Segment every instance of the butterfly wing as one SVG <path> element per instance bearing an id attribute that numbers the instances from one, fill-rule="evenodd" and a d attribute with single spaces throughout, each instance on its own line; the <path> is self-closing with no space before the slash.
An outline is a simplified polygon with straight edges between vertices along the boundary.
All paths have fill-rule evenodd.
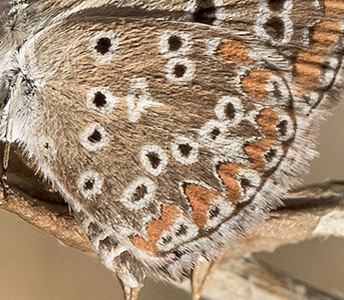
<path id="1" fill-rule="evenodd" d="M 342 1 L 325 1 L 314 10 L 307 10 L 307 18 L 302 18 L 306 4 L 302 1 L 285 1 L 280 2 L 260 1 L 245 2 L 246 6 L 231 2 L 214 10 L 209 9 L 214 1 L 175 2 L 152 1 L 145 7 L 137 6 L 135 11 L 126 8 L 122 2 L 102 9 L 92 8 L 92 0 L 79 7 L 71 1 L 51 2 L 70 9 L 40 30 L 33 31 L 16 56 L 22 73 L 13 107 L 13 135 L 38 162 L 40 170 L 60 190 L 106 265 L 134 287 L 149 270 L 176 280 L 186 276 L 200 254 L 211 259 L 228 240 L 263 220 L 271 208 L 276 207 L 287 190 L 298 182 L 307 169 L 309 159 L 314 156 L 314 141 L 320 120 L 336 101 L 341 83 L 343 45 L 341 29 Z M 28 93 L 22 82 L 30 83 Z M 238 12 L 231 15 L 229 8 Z"/>

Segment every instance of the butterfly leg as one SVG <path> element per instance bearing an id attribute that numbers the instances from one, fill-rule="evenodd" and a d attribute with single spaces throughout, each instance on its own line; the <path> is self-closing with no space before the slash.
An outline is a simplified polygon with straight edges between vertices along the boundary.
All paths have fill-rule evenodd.
<path id="1" fill-rule="evenodd" d="M 10 153 L 11 143 L 12 126 L 13 120 L 13 111 L 12 106 L 13 108 L 12 101 L 8 104 L 10 105 L 9 109 L 9 113 L 7 119 L 5 138 L 5 144 L 2 162 L 2 169 L 0 181 L 0 184 L 2 188 L 2 199 L 0 199 L 0 205 L 6 203 L 9 195 L 17 195 L 9 186 L 8 181 L 7 172 L 9 164 Z"/>
<path id="2" fill-rule="evenodd" d="M 122 281 L 120 277 L 118 277 L 119 280 L 124 294 L 125 300 L 137 300 L 138 298 L 139 293 L 142 288 L 143 288 L 144 284 L 142 283 L 137 286 L 138 287 L 133 288 L 128 286 Z"/>
<path id="3" fill-rule="evenodd" d="M 0 181 L 3 192 L 3 197 L 0 201 L 0 204 L 2 204 L 6 203 L 9 195 L 13 193 L 10 188 L 8 183 L 7 172 L 9 161 L 10 143 L 7 141 L 6 140 L 3 157 L 2 170 L 1 179 Z"/>
<path id="4" fill-rule="evenodd" d="M 203 288 L 205 284 L 207 279 L 210 275 L 212 271 L 213 270 L 214 270 L 221 260 L 223 256 L 224 252 L 224 251 L 214 260 L 210 260 L 212 261 L 207 260 L 203 257 L 200 257 L 197 262 L 191 274 L 192 300 L 199 300 L 201 296 Z"/>

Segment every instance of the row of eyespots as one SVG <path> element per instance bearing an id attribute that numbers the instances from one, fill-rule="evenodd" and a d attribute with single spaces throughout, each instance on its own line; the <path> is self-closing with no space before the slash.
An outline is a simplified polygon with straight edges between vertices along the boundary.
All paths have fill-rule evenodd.
<path id="1" fill-rule="evenodd" d="M 119 41 L 115 34 L 111 31 L 106 32 L 100 32 L 90 39 L 90 43 L 89 47 L 91 51 L 101 63 L 105 63 L 111 61 L 115 55 L 119 45 Z M 89 108 L 105 114 L 111 113 L 118 102 L 118 99 L 112 95 L 108 87 L 95 87 L 90 90 L 86 96 L 86 106 Z M 98 123 L 93 123 L 82 132 L 80 136 L 80 142 L 83 147 L 89 151 L 96 151 L 106 147 L 109 141 L 110 137 L 103 127 Z M 83 173 L 79 178 L 77 185 L 80 192 L 86 199 L 91 199 L 100 194 L 103 183 L 103 178 L 99 173 L 93 170 L 90 170 Z"/>
<path id="2" fill-rule="evenodd" d="M 154 105 L 163 105 L 160 103 L 154 102 L 149 92 L 145 78 L 135 78 L 131 80 L 127 98 L 128 105 L 129 121 L 136 122 L 147 108 Z M 155 188 L 154 183 L 150 180 L 146 178 L 138 178 L 123 194 L 121 200 L 128 209 L 138 209 L 144 207 L 154 198 Z M 118 46 L 118 40 L 113 32 L 101 32 L 96 35 L 90 40 L 91 50 L 102 63 L 110 61 L 114 56 Z M 86 97 L 86 103 L 87 107 L 102 113 L 111 113 L 118 101 L 118 99 L 112 95 L 108 87 L 97 87 L 90 90 Z M 106 147 L 110 139 L 109 135 L 99 123 L 93 123 L 80 135 L 80 141 L 83 147 L 90 151 L 96 151 Z M 91 170 L 81 175 L 78 182 L 78 188 L 85 198 L 90 199 L 101 193 L 101 189 L 103 181 L 99 173 L 93 170 Z M 157 175 L 165 168 L 164 163 L 168 163 L 162 152 L 152 148 L 161 158 L 147 157 L 152 163 L 149 171 Z M 141 156 L 145 160 L 147 156 Z"/>
<path id="3" fill-rule="evenodd" d="M 187 55 L 191 51 L 192 42 L 189 35 L 185 33 L 173 31 L 166 31 L 161 35 L 159 44 L 160 48 L 160 53 L 164 56 L 171 59 L 167 62 L 166 69 L 166 76 L 168 80 L 174 83 L 181 84 L 188 82 L 192 80 L 195 70 L 195 63 L 191 60 L 183 56 Z"/>
<path id="4" fill-rule="evenodd" d="M 154 101 L 153 100 L 148 89 L 147 83 L 145 78 L 133 78 L 130 83 L 127 98 L 128 105 L 129 121 L 133 122 L 137 122 L 143 112 L 144 113 L 146 108 L 156 105 L 163 105 Z M 118 37 L 111 31 L 106 32 L 100 32 L 90 39 L 90 48 L 100 62 L 105 63 L 110 61 L 114 58 L 119 45 Z M 96 88 L 92 88 L 90 92 L 87 96 L 87 106 L 100 112 L 105 113 L 110 113 L 118 101 L 118 98 L 112 96 L 108 87 L 100 87 Z M 189 77 L 191 68 L 188 69 L 185 75 Z M 178 63 L 176 67 L 178 70 L 178 74 L 181 72 Z M 171 69 L 167 74 L 173 73 Z"/>
<path id="5" fill-rule="evenodd" d="M 132 78 L 127 98 L 129 115 L 129 121 L 136 122 L 147 107 L 154 105 L 163 105 L 153 101 L 148 90 L 145 78 Z M 155 190 L 154 184 L 147 179 L 145 182 L 138 181 L 132 184 L 130 188 L 125 193 L 127 196 L 122 197 L 124 204 L 130 209 L 139 208 L 143 207 L 145 203 L 154 198 L 152 194 Z M 107 146 L 110 139 L 109 135 L 99 123 L 94 123 L 85 129 L 80 136 L 80 142 L 83 147 L 90 151 L 96 151 L 102 149 Z M 87 94 L 86 101 L 87 107 L 103 113 L 110 113 L 117 102 L 117 98 L 113 97 L 107 87 L 94 88 Z M 148 169 L 149 172 L 156 176 L 160 174 L 167 164 L 167 159 L 162 150 L 146 148 L 144 151 L 150 151 L 151 156 L 141 155 L 144 164 Z M 81 176 L 79 183 L 79 189 L 86 198 L 91 198 L 100 193 L 100 181 L 90 177 Z M 91 171 L 85 174 L 91 174 L 100 176 L 96 171 Z M 133 206 L 130 206 L 130 199 L 133 200 Z M 152 156 L 154 153 L 156 157 Z"/>
<path id="6" fill-rule="evenodd" d="M 198 233 L 197 226 L 203 228 L 211 228 L 219 224 L 233 212 L 234 208 L 233 204 L 223 198 L 221 194 L 208 188 L 208 204 L 204 210 L 204 205 L 197 205 L 197 201 L 201 198 L 195 194 L 191 201 L 193 208 L 193 223 L 187 219 L 183 219 L 179 223 L 178 219 L 171 221 L 171 219 L 167 220 L 165 215 L 165 222 L 171 225 L 161 235 L 157 241 L 157 235 L 151 236 L 151 230 L 159 220 L 152 220 L 147 228 L 148 238 L 145 239 L 135 236 L 132 240 L 135 246 L 142 250 L 150 252 L 163 251 L 169 251 L 182 242 L 189 240 Z M 236 180 L 240 182 L 241 186 L 239 190 L 239 195 L 240 201 L 246 201 L 251 198 L 260 183 L 260 175 L 256 171 L 247 169 L 245 170 L 239 170 L 236 175 Z M 219 112 L 221 107 L 229 119 L 234 117 L 233 108 L 242 109 L 240 103 L 239 99 L 235 98 L 233 103 L 229 102 L 230 97 L 223 97 L 216 108 L 216 114 L 223 118 L 223 114 Z M 194 191 L 187 195 L 192 198 Z M 228 107 L 223 104 L 232 104 Z M 202 192 L 203 196 L 206 194 Z M 157 160 L 155 156 L 154 160 Z"/>
<path id="7" fill-rule="evenodd" d="M 147 239 L 136 237 L 132 240 L 135 245 L 142 250 L 150 252 L 163 251 L 170 251 L 181 243 L 186 241 L 197 235 L 197 227 L 205 229 L 212 228 L 218 225 L 234 211 L 234 207 L 233 203 L 238 202 L 244 202 L 250 200 L 261 183 L 261 173 L 252 169 L 241 166 L 233 173 L 228 173 L 232 163 L 228 163 L 228 167 L 223 165 L 222 169 L 219 173 L 222 180 L 224 180 L 228 189 L 228 199 L 224 199 L 220 193 L 208 187 L 195 183 L 185 183 L 185 193 L 192 207 L 192 215 L 193 223 L 188 219 L 182 219 L 179 223 L 178 219 L 168 222 L 165 215 L 165 222 L 171 225 L 164 231 L 157 240 L 157 235 L 151 236 L 151 230 L 147 229 L 148 237 Z M 158 220 L 152 220 L 147 228 L 151 229 Z M 269 168 L 273 161 L 268 161 L 266 165 Z M 234 193 L 237 186 L 237 194 L 232 194 Z M 225 101 L 219 101 L 220 105 Z M 236 186 L 232 184 L 235 182 Z M 280 157 L 281 154 L 276 156 Z M 232 181 L 227 180 L 232 179 Z"/>
<path id="8" fill-rule="evenodd" d="M 192 12 L 194 22 L 202 23 L 212 25 L 219 25 L 226 17 L 224 5 L 222 0 L 190 0 L 186 6 L 185 11 Z M 119 46 L 119 40 L 113 31 L 108 31 L 106 32 L 100 32 L 90 40 L 90 49 L 103 64 L 109 61 L 114 57 Z M 163 34 L 161 38 L 160 47 L 167 57 L 168 56 L 185 55 L 188 51 L 190 46 L 189 41 L 190 43 L 189 37 L 185 34 L 174 32 L 170 34 L 168 33 Z M 185 48 L 183 46 L 183 42 L 186 42 Z M 169 51 L 165 52 L 167 48 Z"/>
<path id="9" fill-rule="evenodd" d="M 269 0 L 259 0 L 258 5 L 258 10 L 256 23 L 254 28 L 257 36 L 261 39 L 268 41 L 274 44 L 277 43 L 288 43 L 291 39 L 294 30 L 292 21 L 290 17 L 292 11 L 293 5 L 293 0 L 277 0 L 273 1 Z"/>
<path id="10" fill-rule="evenodd" d="M 147 87 L 146 80 L 143 78 L 132 78 L 127 98 L 128 102 L 129 120 L 133 122 L 137 121 L 146 108 L 155 105 L 163 105 L 160 103 L 154 102 L 151 97 Z M 110 113 L 113 109 L 118 101 L 118 99 L 112 96 L 108 87 L 99 87 L 97 88 L 92 88 L 90 92 L 87 94 L 86 101 L 87 107 L 103 113 Z M 110 139 L 109 135 L 99 123 L 95 123 L 88 126 L 80 136 L 81 145 L 89 151 L 96 151 L 106 147 Z M 83 189 L 81 183 L 79 184 L 80 190 L 85 197 L 90 198 L 98 194 L 100 189 L 99 186 L 91 185 L 95 180 L 88 180 Z M 153 164 L 149 171 L 154 174 L 158 175 L 165 167 L 164 163 L 167 162 L 167 158 L 161 160 L 161 164 L 157 164 L 157 159 Z M 160 156 L 164 158 L 161 152 L 157 151 Z M 87 179 L 82 177 L 80 182 Z M 91 171 L 91 174 L 95 174 L 95 171 Z"/>
<path id="11" fill-rule="evenodd" d="M 165 169 L 167 165 L 168 159 L 166 154 L 164 150 L 160 147 L 156 145 L 147 145 L 142 148 L 140 155 L 140 160 L 146 171 L 155 176 L 160 175 Z M 189 165 L 194 163 L 197 161 L 199 152 L 199 144 L 191 139 L 189 138 L 180 136 L 175 139 L 171 144 L 171 151 L 174 158 L 179 162 L 185 165 Z"/>
<path id="12" fill-rule="evenodd" d="M 189 59 L 182 57 L 189 53 L 192 45 L 189 34 L 179 32 L 167 31 L 162 34 L 160 38 L 160 51 L 165 57 L 172 58 L 166 65 L 166 77 L 172 82 L 181 84 L 191 80 L 195 71 L 195 63 Z M 94 36 L 90 41 L 90 48 L 92 52 L 101 63 L 108 63 L 114 58 L 119 46 L 119 41 L 115 34 L 111 31 L 106 32 L 101 32 Z"/>
<path id="13" fill-rule="evenodd" d="M 139 178 L 138 180 L 134 181 L 124 193 L 121 198 L 122 203 L 128 210 L 137 210 L 147 208 L 154 199 L 155 191 L 156 189 L 153 181 L 147 178 Z M 140 158 L 142 164 L 146 171 L 155 176 L 158 176 L 165 171 L 168 161 L 167 155 L 163 149 L 156 145 L 146 145 L 141 149 Z M 172 154 L 175 159 L 183 164 L 188 165 L 197 161 L 199 148 L 198 143 L 186 137 L 178 137 L 172 142 L 171 146 Z"/>
<path id="14" fill-rule="evenodd" d="M 191 45 L 190 39 L 188 35 L 176 32 L 167 32 L 161 36 L 160 47 L 161 53 L 166 56 L 172 58 L 167 65 L 167 77 L 173 82 L 181 83 L 191 79 L 194 71 L 194 66 L 193 62 L 185 58 L 177 58 L 178 55 L 185 55 L 190 51 Z M 127 98 L 128 103 L 129 119 L 132 122 L 136 122 L 147 107 L 154 105 L 163 105 L 153 101 L 148 90 L 145 78 L 133 78 L 131 82 Z M 146 202 L 154 198 L 153 193 L 155 190 L 154 184 L 146 178 L 146 182 L 136 181 L 123 193 L 122 202 L 130 209 L 145 207 Z M 92 50 L 101 62 L 106 62 L 112 59 L 118 46 L 118 41 L 112 32 L 101 32 L 91 39 Z M 141 160 L 147 171 L 156 176 L 157 176 L 165 169 L 167 162 L 167 157 L 161 148 L 151 148 L 148 146 L 141 151 Z M 100 112 L 105 113 L 111 112 L 118 100 L 111 95 L 108 88 L 94 88 L 87 96 L 87 106 Z M 81 142 L 84 147 L 90 151 L 96 151 L 106 146 L 109 139 L 108 135 L 100 124 L 93 124 L 81 134 Z M 198 151 L 198 147 L 197 143 L 191 142 L 188 143 L 184 140 L 179 140 L 174 143 L 172 147 L 172 152 L 176 159 L 185 164 L 191 164 L 197 159 Z M 91 192 L 97 193 L 99 189 L 91 189 L 96 187 L 91 185 L 94 181 L 88 179 L 87 188 L 81 189 L 86 197 L 93 196 Z"/>
<path id="15" fill-rule="evenodd" d="M 90 39 L 89 49 L 95 56 L 99 62 L 104 63 L 110 62 L 115 56 L 119 45 L 119 41 L 114 32 L 110 31 L 106 32 L 100 32 Z M 86 106 L 89 108 L 105 114 L 111 113 L 118 102 L 118 99 L 112 95 L 108 87 L 95 87 L 90 90 L 86 96 Z M 110 139 L 109 135 L 99 123 L 93 123 L 82 132 L 80 136 L 80 142 L 83 147 L 89 151 L 96 151 L 106 147 Z M 78 190 L 86 199 L 91 199 L 100 194 L 103 183 L 103 179 L 101 175 L 94 170 L 89 170 L 80 175 L 77 184 Z"/>
<path id="16" fill-rule="evenodd" d="M 110 31 L 106 32 L 102 31 L 93 36 L 90 40 L 90 44 L 89 48 L 99 61 L 103 63 L 110 61 L 115 55 L 119 45 L 119 41 L 114 32 Z M 86 104 L 87 108 L 106 114 L 110 114 L 119 101 L 118 98 L 113 96 L 110 91 L 109 87 L 94 87 L 86 94 Z M 106 147 L 110 139 L 109 135 L 99 123 L 94 123 L 87 127 L 80 136 L 80 142 L 83 147 L 90 151 L 96 151 Z M 90 191 L 90 183 L 87 188 Z"/>
<path id="17" fill-rule="evenodd" d="M 129 185 L 129 189 L 125 190 L 121 198 L 121 201 L 124 206 L 130 210 L 137 210 L 147 208 L 154 199 L 155 191 L 156 189 L 153 181 L 147 178 L 140 178 Z M 140 156 L 140 160 L 146 171 L 155 176 L 160 175 L 166 168 L 168 161 L 167 155 L 163 149 L 156 145 L 146 145 L 141 149 Z M 199 144 L 186 137 L 178 137 L 172 144 L 172 153 L 175 159 L 180 162 L 187 165 L 191 164 L 197 161 Z"/>
<path id="18" fill-rule="evenodd" d="M 231 104 L 230 105 L 230 109 L 228 104 L 226 108 L 226 112 L 221 112 L 221 106 L 223 109 L 224 104 L 223 103 L 219 103 L 216 113 L 218 115 L 219 119 L 223 119 L 227 117 L 227 118 L 232 119 L 234 118 L 234 114 L 233 109 L 235 105 Z M 92 132 L 89 137 L 89 142 L 100 142 L 100 138 L 102 135 L 100 134 L 101 128 L 96 129 L 96 127 L 94 131 L 90 130 L 90 134 Z M 185 152 L 189 152 L 190 145 L 180 145 L 176 148 L 185 156 Z M 223 99 L 221 100 L 225 100 L 227 99 Z"/>
<path id="19" fill-rule="evenodd" d="M 258 114 L 254 115 L 252 120 L 252 115 L 245 116 L 245 114 L 240 99 L 236 97 L 225 96 L 221 98 L 215 108 L 215 113 L 219 120 L 211 120 L 204 125 L 200 130 L 200 139 L 203 145 L 215 152 L 218 157 L 218 148 L 224 149 L 233 152 L 231 159 L 236 160 L 238 156 L 240 163 L 244 163 L 243 158 L 247 156 L 252 165 L 252 168 L 260 172 L 266 171 L 276 166 L 283 154 L 281 142 L 285 142 L 291 139 L 294 135 L 295 129 L 294 122 L 288 114 L 284 113 L 277 113 L 273 108 L 264 108 Z M 252 122 L 255 127 L 261 131 L 262 139 L 240 139 L 240 136 L 233 139 L 228 134 L 228 127 L 234 125 L 239 124 L 244 118 Z"/>
<path id="20" fill-rule="evenodd" d="M 109 141 L 109 135 L 100 124 L 94 123 L 85 130 L 80 136 L 80 142 L 83 147 L 90 151 L 96 151 L 106 147 Z M 101 175 L 97 172 L 93 170 L 90 170 L 83 173 L 80 177 L 77 184 L 78 189 L 85 198 L 91 199 L 100 194 L 103 183 L 103 179 Z"/>
<path id="21" fill-rule="evenodd" d="M 119 101 L 118 98 L 113 96 L 110 91 L 109 87 L 94 87 L 96 88 L 91 88 L 90 92 L 86 96 L 86 106 L 91 109 L 92 109 L 101 113 L 107 114 L 111 113 L 116 105 Z M 109 135 L 102 126 L 98 123 L 94 123 L 87 127 L 80 136 L 80 141 L 83 147 L 90 151 L 94 151 L 99 150 L 107 146 L 110 138 Z"/>
<path id="22" fill-rule="evenodd" d="M 184 182 L 182 190 L 184 194 L 190 202 L 192 209 L 193 222 L 199 227 L 204 229 L 211 228 L 218 225 L 234 211 L 234 207 L 233 203 L 247 201 L 253 196 L 261 182 L 261 175 L 259 172 L 240 165 L 233 174 L 229 175 L 228 170 L 222 173 L 217 170 L 221 176 L 221 180 L 225 180 L 228 191 L 227 199 L 224 199 L 220 193 L 210 188 L 198 183 Z M 218 102 L 215 108 L 215 113 L 219 121 L 211 120 L 200 130 L 201 136 L 205 134 L 213 140 L 219 138 L 222 134 L 223 127 L 240 123 L 244 116 L 244 111 L 240 99 L 236 97 L 224 96 Z M 159 245 L 161 249 L 166 251 L 171 247 L 170 242 L 177 239 L 172 239 L 170 234 L 163 239 Z M 229 165 L 239 165 L 230 163 Z"/>
<path id="23" fill-rule="evenodd" d="M 148 89 L 146 81 L 144 78 L 133 78 L 131 81 L 127 96 L 129 119 L 132 122 L 136 122 L 149 106 L 160 106 L 164 104 L 153 101 Z M 102 113 L 111 113 L 118 102 L 118 98 L 112 95 L 108 87 L 98 87 L 90 89 L 92 90 L 86 95 L 86 104 L 88 108 L 93 109 Z M 107 144 L 109 140 L 108 134 L 100 124 L 96 123 L 89 126 L 80 136 L 81 143 L 88 151 L 95 151 L 104 148 Z"/>
<path id="24" fill-rule="evenodd" d="M 154 102 L 149 92 L 148 86 L 145 78 L 133 78 L 130 83 L 127 96 L 129 119 L 132 122 L 136 122 L 140 119 L 141 114 L 145 112 L 146 108 L 163 104 Z M 111 61 L 115 56 L 119 46 L 119 41 L 114 32 L 110 31 L 106 32 L 100 32 L 90 39 L 90 48 L 92 52 L 101 63 L 106 63 Z M 114 107 L 118 102 L 118 98 L 111 95 L 108 87 L 97 87 L 91 89 L 87 96 L 87 107 L 94 109 L 102 113 L 111 113 Z M 193 68 L 189 68 L 184 76 L 189 76 L 190 70 Z M 166 73 L 172 73 L 171 70 Z"/>

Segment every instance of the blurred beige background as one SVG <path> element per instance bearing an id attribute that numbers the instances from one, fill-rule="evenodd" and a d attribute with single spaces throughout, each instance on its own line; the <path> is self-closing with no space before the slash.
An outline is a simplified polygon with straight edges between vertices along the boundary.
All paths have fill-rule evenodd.
<path id="1" fill-rule="evenodd" d="M 95 255 L 85 254 L 65 246 L 55 239 L 27 224 L 17 217 L 0 209 L 0 300 L 60 300 L 64 299 L 75 300 L 119 300 L 123 299 L 118 282 L 110 272 L 105 269 Z M 296 245 L 290 245 L 283 247 L 272 253 L 259 254 L 259 258 L 281 270 L 307 281 L 320 288 L 342 291 L 344 295 L 344 240 L 331 239 L 326 241 L 309 241 Z M 322 156 L 313 161 L 311 171 L 307 177 L 305 183 L 321 182 L 326 179 L 344 179 L 344 103 L 342 103 L 335 113 L 327 122 L 323 123 L 318 149 Z M 141 300 L 155 299 L 174 300 L 190 299 L 188 294 L 165 284 L 148 280 L 141 294 Z"/>

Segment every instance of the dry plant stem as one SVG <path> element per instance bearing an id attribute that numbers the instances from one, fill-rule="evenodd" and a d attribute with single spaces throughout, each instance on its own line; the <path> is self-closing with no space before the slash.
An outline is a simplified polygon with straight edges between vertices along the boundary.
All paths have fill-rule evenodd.
<path id="1" fill-rule="evenodd" d="M 211 261 L 209 261 L 202 257 L 199 258 L 197 263 L 191 274 L 191 281 L 190 279 L 192 294 L 192 300 L 199 300 L 201 296 L 204 285 L 207 279 L 211 274 L 212 272 L 220 262 L 224 253 L 224 250 L 215 260 Z"/>
<path id="2" fill-rule="evenodd" d="M 254 260 L 250 254 L 240 257 L 222 262 L 206 283 L 203 296 L 208 299 L 216 300 L 231 299 L 239 300 L 256 299 L 263 300 L 263 299 L 286 300 L 338 300 L 343 299 L 329 294 L 313 287 L 303 282 L 293 278 L 285 274 L 276 271 Z"/>
<path id="3" fill-rule="evenodd" d="M 93 251 L 92 245 L 82 230 L 77 224 L 73 217 L 64 215 L 60 215 L 54 211 L 54 205 L 49 204 L 49 206 L 42 205 L 40 201 L 29 201 L 24 199 L 24 198 L 13 195 L 8 195 L 6 203 L 0 206 L 3 209 L 16 214 L 26 221 L 40 229 L 58 238 L 60 241 L 68 246 L 75 248 L 82 251 Z M 55 205 L 57 212 L 59 209 L 59 205 Z"/>

